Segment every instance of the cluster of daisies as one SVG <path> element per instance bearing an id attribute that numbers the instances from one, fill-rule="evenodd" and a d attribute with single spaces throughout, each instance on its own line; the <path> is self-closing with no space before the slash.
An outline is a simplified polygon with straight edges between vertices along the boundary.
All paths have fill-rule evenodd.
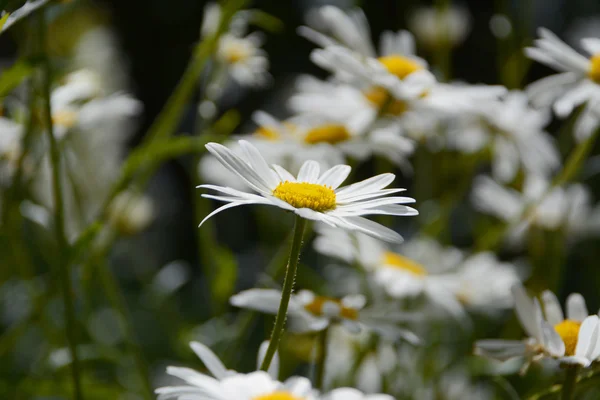
<path id="1" fill-rule="evenodd" d="M 445 342 L 468 343 L 475 318 L 492 321 L 514 306 L 528 338 L 521 341 L 479 340 L 474 353 L 492 358 L 533 361 L 551 359 L 563 364 L 590 367 L 600 358 L 600 321 L 597 315 L 590 315 L 580 294 L 568 297 L 566 320 L 555 295 L 548 291 L 541 293 L 542 303 L 529 297 L 521 284 L 530 274 L 525 261 L 503 262 L 491 251 L 471 252 L 443 244 L 425 235 L 413 235 L 406 243 L 396 230 L 364 217 L 377 215 L 378 221 L 389 221 L 389 216 L 415 216 L 414 198 L 397 196 L 403 189 L 389 188 L 396 176 L 387 172 L 344 186 L 358 164 L 373 157 L 384 158 L 409 177 L 421 178 L 412 167 L 416 153 L 422 151 L 434 157 L 445 152 L 475 158 L 479 162 L 467 176 L 486 169 L 491 173 L 473 177 L 469 190 L 474 209 L 498 219 L 507 228 L 502 243 L 522 247 L 537 230 L 568 232 L 569 239 L 594 233 L 600 228 L 600 211 L 594 207 L 589 190 L 582 183 L 556 184 L 563 160 L 554 139 L 546 130 L 554 114 L 564 119 L 581 107 L 574 121 L 574 140 L 576 147 L 594 139 L 600 123 L 600 39 L 583 39 L 582 46 L 591 56 L 581 55 L 544 28 L 533 47 L 525 49 L 526 55 L 561 72 L 530 85 L 525 91 L 510 91 L 501 86 L 441 81 L 426 60 L 417 55 L 414 36 L 408 31 L 384 32 L 376 49 L 365 17 L 360 9 L 345 11 L 329 5 L 311 11 L 297 33 L 318 46 L 309 56 L 315 64 L 331 74 L 326 80 L 301 75 L 287 101 L 289 117 L 276 117 L 260 110 L 253 113 L 254 132 L 222 144 L 210 143 L 198 169 L 206 183 L 198 187 L 215 193 L 201 195 L 223 204 L 204 219 L 233 207 L 252 204 L 273 206 L 315 223 L 313 249 L 330 263 L 325 270 L 331 282 L 319 291 L 300 289 L 289 296 L 279 288 L 252 288 L 233 295 L 229 301 L 233 306 L 279 316 L 284 304 L 288 334 L 324 338 L 309 360 L 319 362 L 327 372 L 313 383 L 301 376 L 279 382 L 277 356 L 267 372 L 239 373 L 226 369 L 208 347 L 196 342 L 190 344 L 211 375 L 184 368 L 169 367 L 168 373 L 185 381 L 187 385 L 158 388 L 159 399 L 225 399 L 229 397 L 268 400 L 320 398 L 383 398 L 387 395 L 366 395 L 357 389 L 340 388 L 327 392 L 326 388 L 352 386 L 367 392 L 411 393 L 417 398 L 492 398 L 494 391 L 472 382 L 465 367 L 456 367 L 451 353 L 444 350 L 431 362 L 433 350 L 419 351 L 434 341 L 440 349 Z M 268 82 L 268 61 L 257 32 L 247 34 L 249 11 L 234 18 L 229 31 L 219 41 L 213 68 L 224 72 L 219 77 L 243 86 L 257 86 Z M 221 11 L 214 5 L 207 7 L 203 32 L 214 32 Z M 199 110 L 201 116 L 213 116 L 220 92 L 214 97 L 209 91 Z M 274 343 L 264 342 L 259 353 L 259 367 L 268 350 Z M 450 327 L 435 337 L 429 333 L 438 325 Z M 433 366 L 442 372 L 429 379 L 423 378 Z M 438 46 L 452 46 L 442 40 Z"/>

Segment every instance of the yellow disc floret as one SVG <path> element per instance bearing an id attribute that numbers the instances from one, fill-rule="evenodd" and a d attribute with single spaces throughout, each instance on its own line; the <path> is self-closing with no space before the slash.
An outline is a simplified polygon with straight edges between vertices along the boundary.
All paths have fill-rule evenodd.
<path id="1" fill-rule="evenodd" d="M 581 322 L 577 321 L 569 320 L 565 320 L 553 326 L 556 332 L 557 332 L 563 341 L 565 346 L 565 356 L 573 356 L 575 353 Z"/>
<path id="2" fill-rule="evenodd" d="M 427 275 L 427 270 L 423 266 L 416 262 L 408 258 L 396 253 L 392 252 L 385 252 L 382 261 L 384 265 L 388 266 L 408 272 L 414 275 L 421 276 Z"/>
<path id="3" fill-rule="evenodd" d="M 305 309 L 311 313 L 317 316 L 323 316 L 323 308 L 326 303 L 335 303 L 339 307 L 340 311 L 340 317 L 353 320 L 358 320 L 358 310 L 353 308 L 347 307 L 342 304 L 341 300 L 322 296 L 316 296 L 311 303 L 305 305 Z"/>
<path id="4" fill-rule="evenodd" d="M 288 392 L 282 391 L 277 391 L 272 393 L 264 395 L 257 396 L 252 399 L 253 400 L 303 400 L 303 398 L 298 397 Z"/>
<path id="5" fill-rule="evenodd" d="M 380 110 L 382 110 L 383 115 L 389 115 L 398 116 L 404 113 L 408 108 L 407 104 L 403 101 L 394 99 L 384 88 L 378 87 L 374 87 L 363 94 L 366 98 Z M 385 108 L 385 110 L 381 109 Z"/>
<path id="6" fill-rule="evenodd" d="M 309 144 L 324 143 L 334 144 L 348 140 L 350 138 L 350 134 L 344 125 L 336 124 L 326 124 L 312 129 L 307 132 L 304 138 L 304 141 Z"/>
<path id="7" fill-rule="evenodd" d="M 590 67 L 588 73 L 589 78 L 593 81 L 598 84 L 600 84 L 600 54 L 595 54 L 590 60 Z"/>
<path id="8" fill-rule="evenodd" d="M 409 58 L 397 55 L 392 55 L 390 56 L 385 56 L 378 58 L 378 61 L 383 64 L 388 71 L 392 74 L 396 76 L 400 79 L 403 79 L 409 75 L 415 72 L 423 69 L 423 66 L 413 60 Z"/>
<path id="9" fill-rule="evenodd" d="M 321 212 L 336 209 L 336 195 L 333 189 L 324 185 L 302 182 L 292 182 L 286 181 L 281 183 L 272 191 L 274 196 L 286 202 L 296 208 L 308 208 L 317 212 Z"/>
<path id="10" fill-rule="evenodd" d="M 76 124 L 77 120 L 77 112 L 70 110 L 61 110 L 53 113 L 52 117 L 52 121 L 54 125 L 58 125 L 62 126 L 66 128 L 71 128 Z"/>

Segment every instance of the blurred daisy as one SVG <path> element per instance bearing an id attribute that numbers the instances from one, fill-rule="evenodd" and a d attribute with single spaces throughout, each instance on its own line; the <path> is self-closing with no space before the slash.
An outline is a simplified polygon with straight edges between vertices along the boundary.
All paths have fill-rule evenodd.
<path id="1" fill-rule="evenodd" d="M 0 185 L 5 186 L 9 186 L 19 158 L 21 157 L 22 151 L 21 144 L 23 133 L 23 126 L 20 124 L 6 117 L 0 117 Z"/>
<path id="2" fill-rule="evenodd" d="M 455 270 L 464 260 L 464 255 L 460 250 L 453 248 L 444 248 L 438 243 L 432 240 L 423 239 L 406 242 L 399 248 L 402 252 L 368 236 L 337 231 L 321 224 L 315 227 L 319 235 L 314 242 L 315 249 L 320 253 L 342 259 L 352 265 L 358 264 L 372 274 L 373 281 L 383 288 L 387 294 L 393 298 L 403 298 L 412 297 L 424 294 L 435 303 L 457 317 L 464 318 L 464 311 L 463 307 L 455 295 L 444 282 L 451 277 Z"/>
<path id="3" fill-rule="evenodd" d="M 587 102 L 589 107 L 596 109 L 600 106 L 600 38 L 586 38 L 581 40 L 581 46 L 591 56 L 584 56 L 570 47 L 547 29 L 542 28 L 538 31 L 541 38 L 535 41 L 535 47 L 526 48 L 525 53 L 529 57 L 561 72 L 542 79 L 528 86 L 527 91 L 536 106 L 548 106 L 552 104 L 555 112 L 559 117 L 566 117 L 577 107 Z M 578 137 L 579 141 L 586 137 Z"/>
<path id="4" fill-rule="evenodd" d="M 592 208 L 590 191 L 582 184 L 572 184 L 562 187 L 551 188 L 551 183 L 545 178 L 529 174 L 525 179 L 521 192 L 511 188 L 501 186 L 489 177 L 482 176 L 475 178 L 472 196 L 473 205 L 480 211 L 494 216 L 508 223 L 513 225 L 510 234 L 512 240 L 518 242 L 522 240 L 524 235 L 532 225 L 549 230 L 556 230 L 563 226 L 572 235 L 580 235 L 586 233 L 596 232 L 600 226 L 599 211 Z M 532 207 L 528 216 L 524 215 L 528 207 Z"/>
<path id="5" fill-rule="evenodd" d="M 433 7 L 424 7 L 416 9 L 411 15 L 408 22 L 410 30 L 414 33 L 418 41 L 428 48 L 433 50 L 442 47 L 449 46 L 453 47 L 462 43 L 469 33 L 471 26 L 471 18 L 469 12 L 464 8 L 452 6 L 443 10 Z"/>
<path id="6" fill-rule="evenodd" d="M 268 72 L 269 62 L 266 52 L 261 47 L 263 43 L 263 36 L 256 32 L 247 34 L 247 14 L 238 12 L 233 18 L 228 31 L 221 35 L 218 41 L 216 59 L 227 67 L 227 71 L 233 80 L 244 86 L 262 86 L 269 82 L 270 77 Z M 221 10 L 219 5 L 215 3 L 209 3 L 205 8 L 201 32 L 203 37 L 216 33 L 221 17 Z"/>
<path id="7" fill-rule="evenodd" d="M 561 308 L 554 294 L 548 291 L 544 292 L 542 296 L 544 307 L 544 313 L 537 299 L 530 299 L 522 286 L 516 285 L 513 289 L 516 304 L 515 309 L 520 322 L 529 338 L 523 341 L 499 340 L 485 340 L 476 342 L 476 352 L 482 355 L 503 360 L 524 355 L 528 360 L 536 360 L 546 357 L 551 357 L 565 364 L 577 364 L 587 367 L 600 356 L 600 320 L 597 315 L 589 316 L 582 296 L 578 294 L 571 294 L 567 300 L 567 319 L 564 318 Z"/>
<path id="8" fill-rule="evenodd" d="M 169 367 L 166 372 L 185 381 L 189 385 L 161 387 L 157 389 L 158 400 L 165 400 L 169 399 L 186 400 L 194 398 L 202 399 L 225 400 L 233 398 L 240 400 L 299 400 L 303 399 L 313 400 L 318 398 L 318 394 L 312 387 L 309 380 L 303 377 L 293 377 L 283 382 L 279 382 L 264 371 L 258 371 L 245 374 L 236 373 L 219 379 L 214 378 L 190 369 L 184 368 Z"/>
<path id="9" fill-rule="evenodd" d="M 366 299 L 361 295 L 350 295 L 339 299 L 321 296 L 307 290 L 302 290 L 291 296 L 288 312 L 291 330 L 297 332 L 312 332 L 324 330 L 333 323 L 340 323 L 348 330 L 355 333 L 361 330 L 359 314 L 365 305 Z M 272 289 L 251 289 L 238 293 L 230 298 L 230 303 L 237 307 L 250 309 L 272 314 L 277 314 L 279 307 L 279 302 L 281 298 L 281 291 Z"/>
<path id="10" fill-rule="evenodd" d="M 392 174 L 382 174 L 340 189 L 341 183 L 346 179 L 351 169 L 348 165 L 340 165 L 333 167 L 321 174 L 319 164 L 313 161 L 307 161 L 300 169 L 297 178 L 278 165 L 269 166 L 257 149 L 248 142 L 242 140 L 238 142 L 244 151 L 240 156 L 226 147 L 215 143 L 210 143 L 205 146 L 220 162 L 246 182 L 257 194 L 246 193 L 232 188 L 214 185 L 200 185 L 199 187 L 217 191 L 223 195 L 203 195 L 203 196 L 228 203 L 208 215 L 203 221 L 226 209 L 246 204 L 262 204 L 274 206 L 293 212 L 303 218 L 324 222 L 331 226 L 358 231 L 392 242 L 400 242 L 403 238 L 397 233 L 362 216 L 378 214 L 404 216 L 418 215 L 417 211 L 402 204 L 415 202 L 413 198 L 401 197 L 383 197 L 404 190 L 402 189 L 385 189 L 396 177 Z"/>
<path id="11" fill-rule="evenodd" d="M 549 176 L 560 166 L 560 156 L 553 139 L 543 128 L 550 122 L 550 115 L 544 110 L 534 109 L 529 106 L 527 96 L 520 92 L 512 91 L 498 101 L 481 102 L 478 115 L 460 116 L 456 126 L 448 132 L 449 145 L 466 152 L 474 152 L 480 150 L 487 145 L 491 146 L 493 158 L 492 169 L 494 177 L 503 182 L 509 182 L 514 179 L 520 166 L 529 174 Z"/>

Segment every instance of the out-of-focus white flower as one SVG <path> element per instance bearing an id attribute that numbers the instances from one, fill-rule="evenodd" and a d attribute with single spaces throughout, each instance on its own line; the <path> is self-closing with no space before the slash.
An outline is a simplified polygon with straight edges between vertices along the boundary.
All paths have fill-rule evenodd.
<path id="1" fill-rule="evenodd" d="M 467 9 L 453 6 L 443 10 L 433 7 L 425 7 L 416 9 L 411 15 L 409 19 L 409 27 L 419 41 L 426 47 L 433 49 L 449 46 L 453 47 L 462 43 L 469 33 L 471 26 L 471 18 Z"/>
<path id="2" fill-rule="evenodd" d="M 154 207 L 152 202 L 147 196 L 136 194 L 129 192 L 123 192 L 115 198 L 109 207 L 108 213 L 111 224 L 121 233 L 129 235 L 135 234 L 143 230 L 150 225 L 154 217 Z"/>
<path id="3" fill-rule="evenodd" d="M 544 129 L 551 119 L 547 111 L 529 107 L 527 96 L 520 92 L 509 92 L 501 101 L 481 101 L 478 116 L 473 115 L 458 118 L 457 126 L 448 132 L 449 146 L 468 152 L 478 151 L 487 145 L 491 145 L 493 157 L 492 170 L 495 178 L 503 182 L 509 182 L 514 179 L 521 166 L 527 174 L 550 176 L 560 165 L 560 156 L 553 139 Z"/>
<path id="4" fill-rule="evenodd" d="M 337 388 L 323 395 L 321 399 L 328 400 L 391 400 L 395 399 L 391 396 L 386 394 L 365 394 L 358 389 L 350 388 Z"/>
<path id="5" fill-rule="evenodd" d="M 247 34 L 247 16 L 243 13 L 236 13 L 231 22 L 228 31 L 220 36 L 217 47 L 216 57 L 219 62 L 226 66 L 228 72 L 232 79 L 244 86 L 262 86 L 269 82 L 270 76 L 268 72 L 269 62 L 266 52 L 261 47 L 263 43 L 262 35 L 256 32 Z M 222 17 L 220 6 L 215 3 L 209 3 L 205 8 L 201 33 L 205 37 L 215 33 Z"/>
<path id="6" fill-rule="evenodd" d="M 536 360 L 546 357 L 551 357 L 565 364 L 577 364 L 587 367 L 600 357 L 600 320 L 597 315 L 589 316 L 583 297 L 576 293 L 570 295 L 567 300 L 567 319 L 565 319 L 559 303 L 555 296 L 552 292 L 546 291 L 542 294 L 544 312 L 537 299 L 530 299 L 522 286 L 516 285 L 513 289 L 516 305 L 516 313 L 529 338 L 523 341 L 499 340 L 490 339 L 476 342 L 476 350 L 479 354 L 502 360 L 525 355 L 529 360 Z"/>
<path id="7" fill-rule="evenodd" d="M 228 187 L 213 185 L 200 185 L 199 187 L 217 191 L 219 195 L 203 195 L 203 197 L 210 198 L 227 203 L 208 215 L 203 221 L 226 209 L 242 205 L 259 204 L 274 206 L 293 212 L 303 218 L 324 222 L 332 226 L 344 229 L 360 231 L 388 241 L 397 242 L 402 240 L 401 236 L 392 230 L 363 217 L 365 215 L 381 214 L 403 216 L 417 215 L 417 211 L 402 204 L 415 202 L 413 198 L 385 196 L 402 191 L 402 189 L 383 189 L 391 183 L 395 177 L 393 174 L 382 174 L 346 187 L 339 188 L 352 169 L 344 164 L 333 167 L 321 174 L 319 164 L 314 161 L 307 161 L 300 169 L 297 178 L 278 165 L 269 166 L 256 147 L 242 139 L 239 143 L 243 151 L 240 156 L 221 144 L 210 143 L 205 146 L 225 166 L 245 181 L 252 190 L 258 194 L 247 193 Z"/>
<path id="8" fill-rule="evenodd" d="M 166 400 L 170 399 L 183 400 L 194 398 L 205 399 L 226 399 L 235 398 L 241 400 L 317 400 L 318 392 L 312 388 L 310 381 L 303 377 L 293 377 L 283 382 L 277 381 L 278 369 L 278 361 L 273 361 L 268 372 L 260 371 L 244 374 L 227 369 L 213 352 L 205 346 L 197 342 L 191 342 L 191 346 L 213 376 L 206 375 L 189 368 L 171 366 L 167 368 L 167 374 L 176 377 L 185 381 L 187 385 L 167 386 L 156 389 L 158 400 Z M 259 365 L 264 357 L 267 347 L 263 344 L 259 352 Z"/>
<path id="9" fill-rule="evenodd" d="M 541 38 L 535 41 L 535 47 L 525 48 L 526 55 L 561 72 L 542 79 L 529 85 L 527 91 L 536 106 L 546 106 L 553 105 L 554 112 L 561 118 L 568 116 L 577 107 L 586 103 L 596 114 L 596 127 L 600 118 L 600 68 L 600 38 L 586 38 L 581 40 L 581 46 L 591 55 L 587 58 L 570 47 L 548 30 L 542 28 L 538 31 Z M 592 131 L 576 131 L 577 140 L 584 140 Z"/>
<path id="10" fill-rule="evenodd" d="M 408 241 L 399 247 L 401 253 L 383 243 L 365 235 L 336 232 L 323 224 L 316 227 L 319 235 L 314 242 L 314 246 L 317 251 L 323 254 L 339 258 L 351 264 L 358 263 L 370 273 L 375 283 L 379 285 L 393 298 L 403 298 L 412 297 L 423 294 L 433 302 L 460 319 L 465 319 L 464 309 L 457 297 L 449 288 L 445 281 L 451 278 L 457 267 L 464 261 L 464 255 L 460 250 L 453 248 L 444 248 L 438 243 L 432 240 L 422 239 Z"/>
<path id="11" fill-rule="evenodd" d="M 514 265 L 507 263 L 499 262 L 493 253 L 486 252 L 475 254 L 465 259 L 460 267 L 456 269 L 455 273 L 442 280 L 441 284 L 447 287 L 465 307 L 473 311 L 492 314 L 497 311 L 502 311 L 513 307 L 514 298 L 511 293 L 511 288 L 521 281 Z"/>
<path id="12" fill-rule="evenodd" d="M 288 311 L 291 329 L 296 332 L 313 332 L 325 329 L 335 322 L 341 323 L 348 330 L 355 333 L 361 330 L 360 317 L 360 312 L 364 307 L 366 303 L 365 297 L 361 295 L 352 295 L 339 299 L 317 295 L 309 290 L 302 290 L 291 296 Z M 281 297 L 281 291 L 272 289 L 250 289 L 241 292 L 231 297 L 230 303 L 237 307 L 250 309 L 276 315 Z"/>
<path id="13" fill-rule="evenodd" d="M 491 18 L 489 24 L 490 30 L 495 37 L 499 39 L 505 39 L 509 37 L 512 32 L 512 24 L 510 20 L 506 15 L 502 14 L 494 14 Z"/>
<path id="14" fill-rule="evenodd" d="M 513 240 L 520 241 L 531 225 L 554 231 L 560 227 L 565 227 L 570 235 L 580 235 L 584 233 L 597 232 L 600 221 L 594 216 L 599 212 L 592 208 L 589 190 L 583 184 L 572 184 L 562 187 L 555 187 L 550 190 L 550 182 L 545 178 L 529 174 L 525 179 L 522 192 L 502 186 L 489 177 L 482 176 L 475 178 L 472 196 L 473 205 L 480 211 L 494 216 L 506 222 L 514 225 L 511 235 Z M 532 207 L 526 216 L 525 212 L 528 207 Z"/>

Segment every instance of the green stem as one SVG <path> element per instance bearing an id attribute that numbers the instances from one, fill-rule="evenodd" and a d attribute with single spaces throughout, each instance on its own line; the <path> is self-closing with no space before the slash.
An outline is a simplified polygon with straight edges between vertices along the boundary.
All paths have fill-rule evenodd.
<path id="1" fill-rule="evenodd" d="M 573 365 L 567 367 L 565 380 L 562 387 L 561 396 L 561 400 L 570 400 L 574 399 L 575 395 L 575 389 L 577 381 L 577 378 L 580 367 L 577 365 Z"/>
<path id="2" fill-rule="evenodd" d="M 275 323 L 265 357 L 261 365 L 260 370 L 267 371 L 270 365 L 277 348 L 283 332 L 289 303 L 293 289 L 302 243 L 302 239 L 306 223 L 306 220 L 301 217 L 296 215 L 294 229 L 294 234 L 287 266 L 279 309 L 275 319 Z"/>
<path id="3" fill-rule="evenodd" d="M 319 356 L 316 370 L 315 383 L 315 387 L 320 390 L 324 390 L 324 381 L 326 365 L 327 357 L 328 343 L 329 329 L 329 325 L 324 330 L 319 333 L 319 348 L 320 352 Z"/>
<path id="4" fill-rule="evenodd" d="M 54 224 L 56 238 L 58 249 L 57 272 L 61 286 L 63 304 L 66 316 L 66 336 L 71 356 L 71 369 L 75 398 L 79 400 L 83 399 L 80 374 L 80 364 L 77 352 L 76 318 L 73 291 L 69 268 L 69 245 L 67 241 L 65 230 L 65 219 L 62 183 L 61 176 L 61 158 L 58 144 L 54 136 L 52 118 L 50 98 L 51 84 L 51 67 L 47 52 L 43 58 L 42 71 L 42 92 L 44 103 L 43 116 L 50 149 L 50 156 L 52 171 L 52 180 L 54 209 L 55 213 Z M 40 39 L 45 47 L 46 34 L 43 13 L 39 17 L 40 29 Z"/>
<path id="5" fill-rule="evenodd" d="M 149 380 L 148 368 L 141 349 L 135 335 L 131 321 L 131 318 L 126 306 L 126 301 L 110 268 L 111 267 L 105 263 L 99 266 L 99 274 L 111 305 L 118 311 L 123 328 L 124 327 L 127 343 L 134 358 L 134 361 L 144 387 L 145 397 L 150 400 L 154 398 L 152 385 Z"/>

